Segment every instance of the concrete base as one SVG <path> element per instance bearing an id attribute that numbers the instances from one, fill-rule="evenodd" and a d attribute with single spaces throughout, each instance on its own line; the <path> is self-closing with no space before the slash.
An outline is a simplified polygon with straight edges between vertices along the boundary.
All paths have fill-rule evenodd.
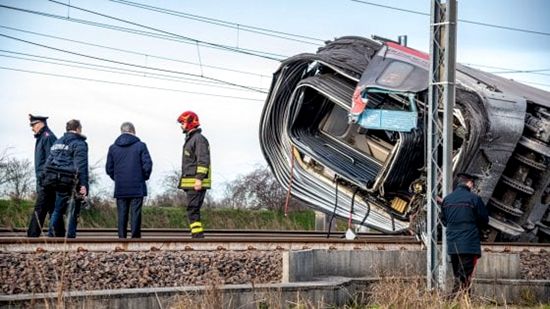
<path id="1" fill-rule="evenodd" d="M 327 281 L 305 282 L 285 284 L 239 285 L 228 285 L 217 287 L 194 287 L 130 289 L 78 292 L 68 292 L 59 297 L 56 293 L 34 294 L 22 294 L 10 296 L 0 296 L 0 308 L 26 307 L 41 308 L 56 307 L 57 301 L 62 301 L 66 308 L 117 308 L 121 309 L 130 308 L 134 309 L 165 308 L 180 305 L 185 308 L 201 307 L 212 308 L 285 308 L 294 307 L 298 304 L 319 308 L 329 305 L 343 306 L 347 303 L 358 286 L 363 286 L 372 280 L 367 280 L 358 284 L 354 280 L 343 278 Z"/>
<path id="2" fill-rule="evenodd" d="M 303 306 L 318 308 L 334 306 L 343 306 L 350 303 L 363 304 L 365 292 L 370 285 L 381 280 L 377 278 L 354 278 L 330 277 L 315 281 L 280 284 L 242 285 L 229 285 L 217 287 L 196 287 L 129 289 L 79 292 L 67 292 L 60 297 L 56 293 L 38 294 L 24 294 L 9 296 L 0 296 L 0 308 L 26 307 L 39 308 L 55 307 L 61 300 L 66 308 L 117 308 L 121 309 L 130 308 L 134 309 L 165 308 L 179 305 L 190 308 L 200 306 L 212 308 L 291 308 Z M 474 282 L 473 291 L 474 295 L 482 297 L 498 304 L 508 304 L 535 305 L 541 303 L 550 303 L 550 281 L 529 282 L 525 281 L 504 279 L 500 280 L 479 279 Z M 412 279 L 402 278 L 405 282 Z"/>
<path id="3" fill-rule="evenodd" d="M 405 277 L 426 275 L 426 251 L 397 250 L 387 251 L 355 250 L 305 250 L 299 251 L 283 252 L 283 282 L 311 281 L 313 277 L 326 276 L 341 276 L 353 278 L 362 277 L 370 277 L 374 278 L 392 276 Z M 474 277 L 490 279 L 520 279 L 520 253 L 492 253 L 484 253 L 478 264 Z M 452 266 L 448 264 L 448 275 L 452 276 Z"/>

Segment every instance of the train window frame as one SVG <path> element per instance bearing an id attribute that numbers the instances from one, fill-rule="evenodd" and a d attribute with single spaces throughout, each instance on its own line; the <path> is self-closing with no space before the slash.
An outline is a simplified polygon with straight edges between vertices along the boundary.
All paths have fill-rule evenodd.
<path id="1" fill-rule="evenodd" d="M 368 102 L 368 93 L 378 93 L 392 95 L 404 96 L 408 101 L 408 111 L 391 110 L 380 108 L 370 108 L 368 103 L 364 111 L 358 116 L 357 124 L 362 127 L 367 129 L 395 131 L 400 132 L 409 132 L 417 127 L 418 117 L 418 110 L 415 101 L 415 94 L 406 92 L 393 91 L 377 88 L 366 88 L 362 94 L 362 97 Z"/>

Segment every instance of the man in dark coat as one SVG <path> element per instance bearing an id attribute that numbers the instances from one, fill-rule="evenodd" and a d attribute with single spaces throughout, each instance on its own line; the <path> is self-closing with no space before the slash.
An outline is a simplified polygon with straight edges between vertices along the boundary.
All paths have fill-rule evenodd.
<path id="1" fill-rule="evenodd" d="M 119 238 L 126 238 L 129 211 L 131 208 L 131 238 L 141 238 L 141 215 L 144 196 L 147 196 L 147 191 L 146 182 L 150 177 L 152 170 L 152 160 L 146 145 L 135 135 L 135 128 L 133 124 L 129 122 L 124 122 L 121 126 L 121 134 L 110 147 L 108 151 L 106 166 L 106 172 L 115 182 L 114 196 L 116 199 L 118 214 L 118 234 Z"/>
<path id="2" fill-rule="evenodd" d="M 448 254 L 450 255 L 455 281 L 453 292 L 456 293 L 460 291 L 469 292 L 471 281 L 471 277 L 474 271 L 477 260 L 481 255 L 481 230 L 486 227 L 489 221 L 488 212 L 481 198 L 476 194 L 470 191 L 474 188 L 477 177 L 464 173 L 458 173 L 458 184 L 455 190 L 450 194 L 444 198 L 441 211 L 441 220 L 446 229 Z"/>
<path id="3" fill-rule="evenodd" d="M 186 111 L 179 116 L 177 120 L 180 124 L 183 132 L 186 136 L 185 142 L 183 147 L 182 164 L 182 175 L 178 187 L 186 192 L 187 200 L 187 214 L 190 225 L 191 234 L 192 238 L 204 238 L 204 231 L 200 217 L 200 211 L 206 194 L 206 190 L 211 188 L 210 150 L 208 141 L 202 134 L 198 117 L 193 111 Z"/>
<path id="4" fill-rule="evenodd" d="M 44 190 L 41 184 L 41 174 L 48 156 L 49 156 L 51 147 L 57 139 L 54 133 L 49 128 L 47 124 L 48 117 L 40 116 L 29 114 L 30 125 L 36 139 L 34 155 L 34 160 L 36 184 L 37 200 L 33 213 L 31 217 L 27 233 L 28 237 L 39 237 L 47 214 L 53 214 L 56 199 L 56 195 L 51 195 L 39 194 Z M 54 227 L 56 233 L 63 235 L 65 231 L 63 220 L 60 220 L 58 224 Z"/>
<path id="5" fill-rule="evenodd" d="M 76 238 L 77 224 L 81 206 L 83 201 L 87 196 L 89 192 L 88 159 L 88 146 L 86 142 L 86 138 L 82 133 L 82 127 L 79 120 L 74 119 L 67 122 L 66 127 L 66 133 L 59 139 L 54 144 L 51 148 L 51 152 L 46 163 L 46 167 L 51 166 L 67 169 L 75 169 L 77 173 L 75 188 L 66 194 L 61 202 L 57 203 L 51 219 L 50 226 L 56 225 L 58 221 L 62 219 L 66 206 L 69 205 L 68 210 L 68 222 L 67 238 Z M 51 192 L 56 190 L 47 190 Z"/>

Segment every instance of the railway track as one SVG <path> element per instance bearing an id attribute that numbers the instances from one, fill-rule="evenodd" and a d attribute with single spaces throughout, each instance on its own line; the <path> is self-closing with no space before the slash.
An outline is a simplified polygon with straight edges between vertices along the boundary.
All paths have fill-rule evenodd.
<path id="1" fill-rule="evenodd" d="M 276 230 L 236 230 L 215 229 L 206 231 L 208 239 L 232 238 L 277 239 L 326 239 L 328 235 L 327 232 L 319 231 L 298 231 Z M 151 228 L 149 229 L 142 229 L 142 239 L 159 238 L 169 238 L 174 237 L 188 239 L 190 234 L 189 230 L 185 229 L 173 229 Z M 91 228 L 78 229 L 77 237 L 83 239 L 94 238 L 102 238 L 117 239 L 117 229 L 113 228 L 101 228 L 97 229 Z M 413 236 L 401 235 L 386 235 L 378 233 L 357 233 L 357 240 L 388 241 L 395 242 L 415 240 Z M 12 238 L 17 237 L 22 238 L 26 238 L 26 229 L 22 228 L 0 228 L 0 239 Z M 342 239 L 346 236 L 344 232 L 331 232 L 329 239 L 334 240 Z M 47 230 L 43 230 L 43 235 L 47 234 Z M 48 238 L 53 240 L 55 238 Z"/>
<path id="2" fill-rule="evenodd" d="M 204 239 L 191 239 L 188 230 L 182 229 L 142 229 L 142 239 L 118 239 L 116 229 L 95 229 L 89 228 L 78 230 L 78 238 L 72 239 L 42 237 L 36 238 L 27 238 L 25 228 L 1 228 L 0 233 L 0 252 L 70 251 L 124 251 L 191 250 L 209 251 L 230 250 L 298 250 L 318 249 L 343 250 L 423 250 L 423 244 L 413 236 L 401 235 L 389 235 L 374 233 L 359 233 L 356 239 L 352 240 L 345 239 L 343 232 L 333 232 L 327 239 L 327 233 L 322 231 L 292 231 L 270 230 L 209 230 Z M 488 242 L 483 244 L 483 250 L 489 252 L 531 252 L 550 251 L 550 243 L 516 243 Z"/>

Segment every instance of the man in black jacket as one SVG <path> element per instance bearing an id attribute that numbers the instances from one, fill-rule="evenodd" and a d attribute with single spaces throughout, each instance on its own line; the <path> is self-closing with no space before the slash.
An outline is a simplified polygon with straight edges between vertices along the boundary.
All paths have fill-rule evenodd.
<path id="1" fill-rule="evenodd" d="M 182 189 L 186 192 L 187 200 L 187 213 L 191 231 L 192 238 L 204 238 L 204 231 L 200 217 L 200 209 L 203 203 L 207 189 L 211 188 L 210 150 L 208 141 L 202 134 L 198 117 L 193 111 L 186 111 L 179 116 L 177 120 L 180 124 L 183 132 L 186 136 L 185 142 L 183 147 L 182 166 L 182 174 L 178 188 Z"/>
<path id="2" fill-rule="evenodd" d="M 82 203 L 87 196 L 89 191 L 88 172 L 88 146 L 86 142 L 86 138 L 82 133 L 82 127 L 79 120 L 74 119 L 67 122 L 66 127 L 66 133 L 59 139 L 54 144 L 51 148 L 51 152 L 46 162 L 46 168 L 50 166 L 66 169 L 74 169 L 76 172 L 76 182 L 73 188 L 67 192 L 62 202 L 57 203 L 51 219 L 50 226 L 56 225 L 58 221 L 62 219 L 67 204 L 69 205 L 68 212 L 68 222 L 67 238 L 76 238 L 77 223 Z M 59 189 L 52 189 L 51 191 L 59 191 Z"/>
<path id="3" fill-rule="evenodd" d="M 27 233 L 28 237 L 39 237 L 46 217 L 47 213 L 53 214 L 56 199 L 56 194 L 42 194 L 44 189 L 41 184 L 41 176 L 47 157 L 49 156 L 51 147 L 57 139 L 54 133 L 49 128 L 47 124 L 48 117 L 40 116 L 29 114 L 30 125 L 36 139 L 34 154 L 34 159 L 36 183 L 37 201 L 32 215 L 30 221 Z M 56 234 L 63 235 L 65 230 L 62 218 L 54 228 Z M 54 232 L 52 231 L 52 237 Z"/>
<path id="4" fill-rule="evenodd" d="M 489 221 L 488 212 L 481 198 L 476 194 L 470 191 L 474 188 L 477 177 L 466 173 L 458 173 L 458 184 L 455 190 L 450 194 L 444 198 L 441 211 L 441 220 L 446 229 L 448 254 L 450 255 L 455 281 L 453 292 L 456 293 L 460 291 L 469 292 L 471 281 L 471 277 L 474 271 L 477 260 L 481 255 L 481 237 L 482 229 L 486 227 Z"/>
<path id="5" fill-rule="evenodd" d="M 108 152 L 106 166 L 106 172 L 115 183 L 114 196 L 116 199 L 118 214 L 118 238 L 127 238 L 127 228 L 129 211 L 131 208 L 131 238 L 141 238 L 141 211 L 143 203 L 143 197 L 147 195 L 147 191 L 146 182 L 150 177 L 152 170 L 152 161 L 147 147 L 135 134 L 135 128 L 133 124 L 129 122 L 124 122 L 121 126 L 121 134 L 110 147 Z"/>

